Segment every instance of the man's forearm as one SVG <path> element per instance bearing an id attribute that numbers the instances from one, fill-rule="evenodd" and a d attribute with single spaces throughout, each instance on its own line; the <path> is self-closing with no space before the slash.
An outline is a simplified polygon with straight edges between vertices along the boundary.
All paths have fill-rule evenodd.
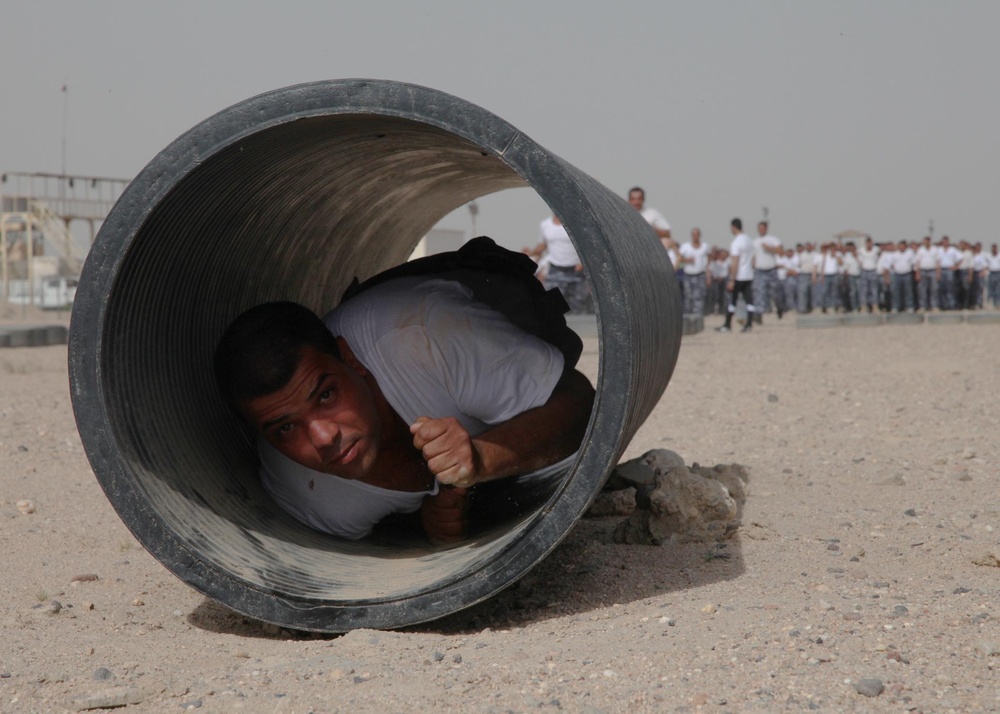
<path id="1" fill-rule="evenodd" d="M 480 482 L 534 471 L 563 459 L 579 450 L 593 406 L 594 390 L 587 378 L 575 370 L 564 375 L 545 404 L 525 412 L 472 438 L 477 461 L 475 481 Z"/>

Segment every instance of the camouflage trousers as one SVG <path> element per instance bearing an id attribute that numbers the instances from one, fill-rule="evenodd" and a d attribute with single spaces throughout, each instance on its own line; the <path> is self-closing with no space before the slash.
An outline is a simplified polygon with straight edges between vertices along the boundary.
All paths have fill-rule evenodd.
<path id="1" fill-rule="evenodd" d="M 862 270 L 860 275 L 859 286 L 859 307 L 866 306 L 877 308 L 879 304 L 879 277 L 877 272 L 873 270 Z"/>
<path id="2" fill-rule="evenodd" d="M 777 277 L 777 268 L 766 270 L 759 270 L 755 271 L 753 282 L 753 297 L 756 310 L 759 314 L 769 311 L 773 300 L 778 310 L 784 310 L 783 299 L 784 295 Z"/>
<path id="3" fill-rule="evenodd" d="M 698 274 L 689 274 L 685 273 L 683 277 L 683 314 L 701 315 L 705 315 L 705 306 L 707 291 L 706 276 L 703 272 Z"/>
<path id="4" fill-rule="evenodd" d="M 574 269 L 550 265 L 545 279 L 545 289 L 558 288 L 570 307 L 570 313 L 579 314 L 590 312 L 590 291 L 583 272 L 578 272 Z"/>

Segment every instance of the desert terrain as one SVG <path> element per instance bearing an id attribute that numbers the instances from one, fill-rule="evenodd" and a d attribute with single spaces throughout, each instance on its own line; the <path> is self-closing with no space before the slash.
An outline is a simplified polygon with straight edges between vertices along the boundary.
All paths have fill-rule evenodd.
<path id="1" fill-rule="evenodd" d="M 619 545 L 611 537 L 620 518 L 582 518 L 553 553 L 521 580 L 487 601 L 440 620 L 398 631 L 360 630 L 337 636 L 286 631 L 236 614 L 184 585 L 140 547 L 108 503 L 83 453 L 70 405 L 65 346 L 0 348 L 0 538 L 5 576 L 0 584 L 0 712 L 124 711 L 285 712 L 977 712 L 1000 710 L 1000 325 L 903 325 L 797 330 L 794 315 L 777 322 L 771 314 L 750 334 L 712 332 L 722 318 L 709 317 L 706 331 L 684 338 L 676 371 L 665 394 L 630 446 L 627 458 L 658 448 L 674 449 L 689 464 L 741 463 L 749 472 L 749 495 L 738 535 L 723 544 Z M 597 372 L 597 343 L 590 339 L 581 366 L 593 377 Z"/>

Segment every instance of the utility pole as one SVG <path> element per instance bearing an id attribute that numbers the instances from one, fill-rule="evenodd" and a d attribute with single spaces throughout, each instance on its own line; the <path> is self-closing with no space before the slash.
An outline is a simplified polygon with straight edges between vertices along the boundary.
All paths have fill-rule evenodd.
<path id="1" fill-rule="evenodd" d="M 472 233 L 471 238 L 477 237 L 477 216 L 479 212 L 477 201 L 473 200 L 467 205 L 471 216 Z"/>
<path id="2" fill-rule="evenodd" d="M 932 239 L 933 241 L 934 231 L 934 220 L 930 218 L 929 223 L 928 230 L 928 234 Z"/>
<path id="3" fill-rule="evenodd" d="M 769 210 L 767 206 L 763 206 L 762 208 L 763 216 L 763 220 L 766 224 L 768 222 L 769 212 Z"/>

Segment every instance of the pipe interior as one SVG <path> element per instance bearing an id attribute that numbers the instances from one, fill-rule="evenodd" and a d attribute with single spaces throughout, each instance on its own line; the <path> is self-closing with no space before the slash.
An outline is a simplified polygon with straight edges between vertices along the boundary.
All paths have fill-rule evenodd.
<path id="1" fill-rule="evenodd" d="M 347 603 L 398 598 L 452 582 L 483 566 L 513 542 L 537 512 L 457 547 L 444 549 L 340 540 L 308 529 L 283 512 L 260 488 L 252 439 L 217 397 L 210 357 L 225 326 L 244 309 L 269 300 L 295 300 L 322 314 L 338 303 L 341 293 L 355 276 L 362 280 L 405 259 L 430 228 L 453 209 L 489 193 L 527 184 L 498 158 L 463 139 L 424 124 L 387 116 L 337 115 L 299 119 L 262 130 L 210 156 L 174 186 L 142 224 L 116 272 L 99 356 L 111 429 L 151 508 L 198 557 L 261 591 L 308 600 Z"/>

